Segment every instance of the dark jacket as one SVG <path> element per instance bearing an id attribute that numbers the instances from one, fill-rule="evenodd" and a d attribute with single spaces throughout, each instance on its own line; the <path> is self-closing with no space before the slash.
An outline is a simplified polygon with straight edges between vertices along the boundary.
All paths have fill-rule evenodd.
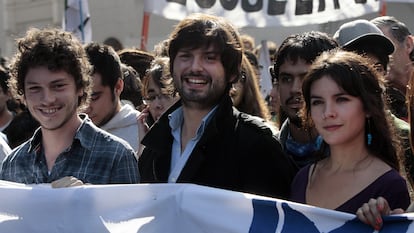
<path id="1" fill-rule="evenodd" d="M 232 105 L 231 98 L 225 95 L 202 136 L 192 152 L 176 183 L 190 183 L 262 195 L 283 198 L 289 198 L 290 187 L 295 171 L 293 164 L 283 153 L 279 142 L 262 120 L 237 111 Z M 182 105 L 179 101 L 169 109 L 153 126 L 144 138 L 142 142 L 145 148 L 139 160 L 139 166 L 142 183 L 157 183 L 168 182 L 168 177 L 170 172 L 171 152 L 173 138 L 169 124 L 168 115 Z"/>

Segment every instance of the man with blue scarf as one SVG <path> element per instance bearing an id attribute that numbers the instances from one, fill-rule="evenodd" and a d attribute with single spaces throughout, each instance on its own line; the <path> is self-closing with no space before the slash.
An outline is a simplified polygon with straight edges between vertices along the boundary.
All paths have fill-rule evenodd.
<path id="1" fill-rule="evenodd" d="M 314 162 L 317 158 L 314 154 L 320 144 L 321 140 L 314 128 L 302 128 L 302 120 L 300 116 L 300 110 L 302 106 L 302 81 L 316 57 L 323 52 L 338 47 L 337 43 L 333 38 L 322 32 L 313 31 L 289 36 L 282 42 L 276 54 L 272 75 L 275 83 L 277 83 L 281 107 L 279 119 L 283 123 L 277 135 L 286 154 L 292 157 L 298 167 L 300 168 L 310 163 Z"/>

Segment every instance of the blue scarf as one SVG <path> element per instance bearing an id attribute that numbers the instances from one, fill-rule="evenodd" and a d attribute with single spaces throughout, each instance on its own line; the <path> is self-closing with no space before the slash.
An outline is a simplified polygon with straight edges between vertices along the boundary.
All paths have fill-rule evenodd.
<path id="1" fill-rule="evenodd" d="M 287 139 L 285 143 L 285 147 L 287 152 L 295 157 L 298 157 L 303 159 L 308 156 L 310 156 L 316 151 L 320 148 L 321 140 L 322 139 L 319 135 L 316 139 L 315 142 L 305 143 L 300 143 L 295 141 L 289 133 Z"/>

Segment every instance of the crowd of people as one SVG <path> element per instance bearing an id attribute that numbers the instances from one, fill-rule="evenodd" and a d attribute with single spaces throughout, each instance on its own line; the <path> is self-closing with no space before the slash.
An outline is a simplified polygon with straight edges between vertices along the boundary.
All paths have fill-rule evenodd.
<path id="1" fill-rule="evenodd" d="M 405 25 L 394 17 L 384 16 L 370 20 L 354 20 L 340 26 L 334 36 L 318 31 L 300 33 L 289 36 L 278 46 L 271 44 L 269 51 L 272 62 L 272 67 L 261 67 L 257 59 L 259 50 L 250 35 L 242 35 L 227 19 L 205 14 L 192 14 L 178 23 L 169 36 L 151 51 L 144 51 L 94 42 L 83 44 L 72 34 L 57 28 L 29 29 L 24 37 L 17 39 L 17 53 L 0 68 L 0 157 L 2 161 L 0 179 L 27 184 L 49 183 L 56 188 L 90 184 L 190 183 L 284 199 L 320 207 L 356 214 L 363 221 L 378 230 L 382 225 L 381 215 L 411 211 L 414 206 L 410 206 L 414 173 L 413 137 L 414 74 L 413 63 L 414 39 Z M 260 85 L 260 72 L 271 72 L 273 88 L 269 98 L 261 96 Z"/>

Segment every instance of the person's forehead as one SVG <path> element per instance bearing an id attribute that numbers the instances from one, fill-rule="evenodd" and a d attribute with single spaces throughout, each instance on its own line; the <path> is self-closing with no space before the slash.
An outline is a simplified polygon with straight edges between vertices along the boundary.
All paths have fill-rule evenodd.
<path id="1" fill-rule="evenodd" d="M 54 81 L 65 80 L 69 80 L 73 81 L 74 79 L 72 75 L 63 70 L 51 70 L 44 66 L 39 66 L 41 67 L 33 67 L 29 68 L 26 74 L 25 78 L 25 82 L 37 83 L 56 82 Z"/>
<path id="2" fill-rule="evenodd" d="M 218 52 L 218 47 L 217 45 L 213 43 L 208 43 L 210 44 L 204 43 L 206 44 L 196 45 L 189 45 L 183 46 L 177 51 L 189 51 L 200 50 L 206 52 Z"/>
<path id="3" fill-rule="evenodd" d="M 381 26 L 383 27 L 379 27 L 382 32 L 383 32 L 385 36 L 391 40 L 393 42 L 394 46 L 398 46 L 398 41 L 394 36 L 392 32 L 392 26 Z"/>
<path id="4" fill-rule="evenodd" d="M 150 79 L 148 82 L 148 87 L 147 85 L 148 92 L 161 90 L 160 89 L 160 88 L 157 84 L 153 79 Z"/>
<path id="5" fill-rule="evenodd" d="M 304 59 L 300 58 L 293 59 L 289 58 L 287 58 L 287 60 L 286 58 L 282 64 L 281 63 L 280 70 L 283 70 L 283 68 L 290 67 L 298 68 L 301 67 L 306 67 L 306 70 L 311 64 L 305 61 Z"/>
<path id="6" fill-rule="evenodd" d="M 92 78 L 93 86 L 102 86 L 102 75 L 100 73 L 96 72 L 92 74 Z"/>

